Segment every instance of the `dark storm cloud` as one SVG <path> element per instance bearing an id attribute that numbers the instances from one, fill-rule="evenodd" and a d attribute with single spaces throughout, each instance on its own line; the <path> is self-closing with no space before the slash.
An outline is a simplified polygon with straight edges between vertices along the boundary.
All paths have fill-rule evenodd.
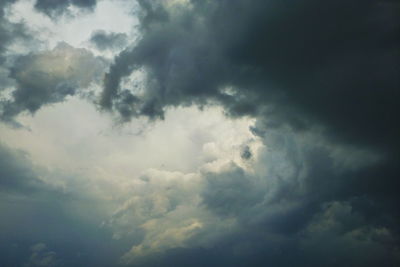
<path id="1" fill-rule="evenodd" d="M 84 49 L 76 49 L 65 43 L 60 43 L 54 50 L 20 56 L 16 59 L 14 64 L 10 71 L 10 76 L 16 83 L 16 88 L 11 93 L 12 99 L 0 100 L 0 118 L 4 121 L 9 122 L 13 122 L 15 116 L 22 112 L 27 111 L 33 114 L 44 105 L 61 102 L 68 96 L 74 95 L 80 92 L 79 90 L 89 87 L 90 83 L 101 77 L 104 66 L 104 62 L 99 58 L 94 57 L 90 52 Z"/>
<path id="2" fill-rule="evenodd" d="M 364 151 L 358 151 L 356 155 L 352 148 L 341 148 L 341 152 L 336 151 L 337 145 L 332 146 L 320 140 L 317 136 L 305 137 L 279 130 L 275 130 L 263 138 L 268 147 L 261 151 L 254 172 L 249 173 L 234 164 L 224 172 L 206 174 L 207 184 L 202 194 L 203 204 L 212 212 L 223 219 L 234 218 L 238 223 L 238 228 L 208 246 L 172 249 L 153 255 L 143 262 L 132 266 L 294 266 L 397 266 L 400 262 L 398 225 L 400 215 L 398 211 L 395 193 L 382 192 L 382 186 L 378 189 L 370 188 L 380 173 L 384 173 L 388 165 L 384 164 L 385 168 L 375 163 L 380 161 Z M 392 196 L 386 198 L 385 193 Z"/>
<path id="3" fill-rule="evenodd" d="M 206 176 L 208 183 L 203 196 L 205 205 L 210 209 L 222 216 L 237 216 L 240 212 L 248 210 L 250 208 L 260 201 L 262 191 L 257 192 L 253 177 L 249 177 L 242 169 L 232 165 L 232 169 L 228 172 L 215 174 L 211 173 Z"/>
<path id="4" fill-rule="evenodd" d="M 396 266 L 399 262 L 399 231 L 400 215 L 396 208 L 399 202 L 396 190 L 399 186 L 399 143 L 400 127 L 396 121 L 399 111 L 400 81 L 399 22 L 400 3 L 396 1 L 328 1 L 305 0 L 293 2 L 283 1 L 192 1 L 186 6 L 168 5 L 161 1 L 139 1 L 141 8 L 141 39 L 136 45 L 121 52 L 105 77 L 101 105 L 106 109 L 119 111 L 124 118 L 143 115 L 153 118 L 163 118 L 164 111 L 170 106 L 220 104 L 230 116 L 253 116 L 258 120 L 252 131 L 262 139 L 267 148 L 258 158 L 258 167 L 253 175 L 234 165 L 228 172 L 207 174 L 207 185 L 203 193 L 203 205 L 219 217 L 237 219 L 240 230 L 215 244 L 212 249 L 178 249 L 165 252 L 159 261 L 147 263 L 151 265 L 204 266 L 377 266 Z M 121 80 L 140 68 L 147 72 L 146 90 L 139 95 L 128 88 L 120 88 Z M 121 102 L 125 108 L 121 111 Z"/>
<path id="5" fill-rule="evenodd" d="M 112 32 L 108 33 L 104 31 L 100 30 L 94 32 L 89 40 L 100 50 L 115 49 L 119 49 L 124 47 L 126 45 L 127 41 L 127 35 L 123 33 L 118 33 Z"/>
<path id="6" fill-rule="evenodd" d="M 70 6 L 72 6 L 88 10 L 92 10 L 96 5 L 97 1 L 95 0 L 64 0 L 60 1 L 48 0 L 37 0 L 35 4 L 35 8 L 40 11 L 52 17 L 55 17 L 62 14 L 67 11 Z"/>
<path id="7" fill-rule="evenodd" d="M 315 0 L 302 0 L 294 2 L 254 0 L 189 1 L 186 5 L 179 2 L 140 0 L 140 41 L 119 53 L 104 80 L 104 88 L 100 101 L 102 108 L 119 112 L 124 120 L 143 115 L 152 118 L 163 118 L 165 110 L 172 106 L 199 105 L 222 105 L 229 117 L 250 116 L 258 120 L 252 130 L 266 145 L 253 156 L 248 146 L 240 154 L 245 163 L 255 161 L 254 173 L 233 164 L 221 173 L 204 173 L 205 183 L 201 196 L 201 206 L 222 221 L 233 218 L 236 228 L 210 244 L 200 247 L 178 248 L 157 252 L 135 266 L 394 266 L 400 265 L 399 212 L 399 144 L 400 128 L 398 122 L 400 88 L 399 19 L 400 5 L 398 1 L 346 0 L 324 2 Z M 68 196 L 43 182 L 25 154 L 0 145 L 0 212 L 3 218 L 0 222 L 0 266 L 27 262 L 32 256 L 31 246 L 43 241 L 63 260 L 66 266 L 109 266 L 117 253 L 109 251 L 108 234 L 93 228 L 98 221 L 96 214 L 84 222 L 68 209 L 74 196 Z M 26 111 L 34 113 L 44 105 L 60 102 L 100 76 L 101 64 L 87 51 L 63 45 L 51 51 L 19 57 L 9 74 L 16 86 L 9 100 L 0 101 L 0 115 L 3 120 L 12 121 L 15 116 Z M 3 7 L 15 1 L 2 1 L 0 5 L 0 57 L 15 39 L 23 35 L 22 26 L 4 20 Z M 71 6 L 91 10 L 97 1 L 47 1 L 37 0 L 35 8 L 53 17 L 63 13 Z M 91 38 L 100 50 L 117 46 L 124 36 L 97 32 Z M 136 70 L 146 71 L 145 91 L 139 93 L 122 82 Z M 86 207 L 80 198 L 79 206 L 92 216 L 91 202 Z M 24 253 L 12 245 L 16 242 L 23 245 Z M 201 238 L 201 234 L 195 234 L 191 239 Z"/>
<path id="8" fill-rule="evenodd" d="M 162 118 L 165 107 L 195 103 L 201 105 L 207 102 L 216 101 L 224 105 L 231 116 L 267 114 L 271 123 L 288 123 L 298 128 L 304 128 L 316 123 L 333 130 L 335 137 L 355 143 L 374 144 L 388 148 L 387 141 L 396 142 L 400 131 L 394 121 L 398 110 L 396 100 L 399 96 L 399 65 L 400 59 L 398 44 L 399 19 L 395 14 L 399 9 L 398 2 L 372 1 L 332 1 L 328 3 L 312 0 L 305 0 L 292 3 L 277 1 L 193 1 L 191 8 L 168 8 L 158 1 L 140 1 L 142 8 L 142 40 L 134 47 L 122 52 L 106 77 L 105 87 L 101 101 L 103 107 L 110 108 L 123 97 L 118 90 L 122 78 L 139 68 L 145 68 L 149 75 L 146 93 L 132 104 L 134 111 L 131 115 L 140 114 Z M 231 93 L 226 91 L 227 86 L 233 88 Z"/>
<path id="9" fill-rule="evenodd" d="M 398 252 L 390 249 L 392 239 L 384 228 L 369 229 L 361 228 L 353 228 L 352 224 L 360 220 L 345 203 L 334 202 L 327 206 L 327 210 L 318 214 L 310 226 L 303 233 L 290 237 L 284 237 L 266 233 L 256 229 L 248 228 L 242 232 L 237 232 L 233 235 L 227 236 L 211 247 L 193 248 L 177 248 L 155 255 L 142 264 L 134 264 L 130 266 L 216 266 L 236 266 L 240 267 L 251 266 L 277 266 L 281 267 L 298 266 L 372 266 L 397 266 L 398 261 L 392 261 L 399 257 Z M 341 217 L 347 217 L 344 224 Z"/>
<path id="10" fill-rule="evenodd" d="M 397 207 L 399 201 L 397 192 L 398 184 L 398 161 L 375 158 L 371 152 L 361 150 L 357 151 L 352 147 L 341 147 L 337 144 L 330 144 L 316 136 L 305 137 L 298 133 L 280 129 L 273 130 L 269 129 L 262 137 L 267 147 L 260 153 L 255 173 L 248 174 L 239 168 L 234 166 L 228 171 L 221 173 L 212 173 L 207 176 L 208 184 L 203 193 L 203 203 L 210 210 L 222 217 L 231 217 L 237 219 L 241 227 L 225 243 L 216 245 L 225 256 L 229 266 L 246 266 L 246 262 L 253 262 L 251 266 L 336 266 L 340 265 L 353 266 L 396 266 L 400 263 L 398 225 L 400 221 L 400 214 Z M 210 266 L 220 266 L 221 255 L 211 261 Z M 232 265 L 229 261 L 232 257 L 236 259 Z"/>

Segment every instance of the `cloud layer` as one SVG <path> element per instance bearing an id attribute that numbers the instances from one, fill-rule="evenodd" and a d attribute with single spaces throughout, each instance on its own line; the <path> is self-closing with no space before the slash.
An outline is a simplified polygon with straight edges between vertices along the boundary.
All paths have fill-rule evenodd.
<path id="1" fill-rule="evenodd" d="M 357 1 L 338 1 L 327 3 L 316 1 L 302 1 L 294 3 L 275 1 L 207 1 L 141 1 L 141 40 L 133 47 L 121 52 L 105 78 L 101 104 L 106 109 L 116 109 L 124 117 L 145 115 L 154 118 L 163 118 L 165 110 L 170 106 L 191 105 L 222 105 L 229 116 L 251 116 L 258 119 L 252 133 L 261 137 L 267 148 L 256 161 L 260 169 L 251 175 L 236 165 L 225 172 L 205 175 L 208 183 L 202 196 L 204 206 L 222 218 L 230 217 L 238 220 L 240 230 L 231 235 L 233 246 L 222 244 L 217 256 L 208 255 L 213 250 L 191 250 L 171 251 L 165 255 L 166 261 L 189 254 L 192 260 L 179 264 L 192 265 L 199 259 L 199 266 L 246 265 L 251 258 L 252 266 L 292 266 L 296 260 L 298 266 L 316 265 L 333 266 L 340 264 L 355 266 L 382 264 L 392 266 L 398 259 L 397 229 L 398 214 L 395 210 L 398 166 L 399 128 L 395 122 L 398 111 L 397 99 L 399 95 L 399 60 L 397 32 L 400 24 L 394 13 L 400 6 L 395 2 Z M 146 91 L 122 90 L 121 80 L 142 68 L 147 74 Z M 337 211 L 350 213 L 360 217 L 359 221 L 348 226 L 342 221 L 344 217 L 333 215 L 329 223 L 320 218 Z M 389 233 L 388 238 L 394 241 L 389 247 L 369 238 L 374 232 Z M 314 258 L 317 248 L 329 250 L 335 259 Z M 232 257 L 234 246 L 249 246 L 249 254 Z M 365 260 L 358 256 L 365 249 L 377 250 L 370 260 Z M 346 225 L 339 233 L 329 227 L 342 223 Z M 366 240 L 360 240 L 353 236 L 360 232 Z M 385 258 L 383 251 L 392 251 L 391 257 Z M 282 258 L 279 253 L 286 253 L 292 261 Z M 348 247 L 349 252 L 340 251 L 340 247 Z M 207 263 L 201 261 L 207 254 Z M 314 227 L 324 230 L 314 232 Z M 126 105 L 120 111 L 121 103 Z"/>
<path id="2" fill-rule="evenodd" d="M 321 2 L 316 0 L 287 1 L 241 0 L 202 1 L 192 0 L 138 0 L 128 15 L 138 18 L 139 25 L 131 25 L 132 33 L 115 32 L 96 26 L 81 48 L 62 43 L 48 49 L 34 47 L 35 33 L 28 20 L 16 23 L 7 13 L 16 0 L 0 3 L 0 120 L 0 200 L 0 251 L 0 265 L 23 266 L 299 266 L 396 266 L 400 264 L 400 221 L 398 188 L 400 127 L 397 122 L 400 74 L 398 1 L 378 1 L 366 0 Z M 56 24 L 86 15 L 75 10 L 89 10 L 96 16 L 96 1 L 38 1 L 33 2 L 33 13 Z M 20 52 L 16 44 L 21 40 L 30 40 L 31 52 Z M 112 61 L 105 60 L 112 53 L 119 53 Z M 27 128 L 17 129 L 13 126 L 26 124 Z"/>

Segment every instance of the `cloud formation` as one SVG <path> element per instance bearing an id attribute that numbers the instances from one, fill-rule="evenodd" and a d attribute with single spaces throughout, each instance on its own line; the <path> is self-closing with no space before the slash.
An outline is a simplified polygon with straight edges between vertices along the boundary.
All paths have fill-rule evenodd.
<path id="1" fill-rule="evenodd" d="M 312 0 L 307 0 L 289 4 L 276 1 L 256 1 L 250 2 L 236 0 L 213 3 L 209 1 L 176 1 L 169 5 L 162 1 L 141 1 L 141 39 L 135 47 L 126 49 L 118 56 L 105 79 L 104 88 L 101 102 L 104 108 L 117 107 L 116 103 L 133 99 L 129 103 L 133 108 L 131 115 L 147 115 L 151 117 L 162 117 L 165 108 L 170 106 L 216 102 L 223 105 L 230 114 L 236 116 L 246 115 L 267 117 L 270 125 L 288 123 L 295 128 L 305 128 L 317 124 L 332 130 L 336 138 L 343 138 L 354 143 L 374 144 L 388 148 L 384 140 L 396 142 L 399 130 L 393 122 L 397 109 L 396 99 L 398 95 L 399 82 L 398 73 L 399 63 L 397 31 L 399 27 L 399 19 L 392 13 L 400 8 L 396 2 L 357 1 L 336 1 L 325 4 Z M 120 90 L 121 79 L 139 68 L 145 68 L 148 76 L 145 94 L 139 95 Z"/>
<path id="2" fill-rule="evenodd" d="M 311 0 L 289 3 L 278 1 L 139 1 L 141 9 L 141 38 L 136 45 L 121 52 L 105 77 L 101 103 L 104 109 L 117 110 L 126 120 L 133 116 L 147 116 L 151 118 L 162 118 L 169 107 L 192 105 L 222 105 L 229 116 L 235 117 L 246 116 L 255 117 L 258 121 L 251 131 L 263 140 L 266 150 L 260 152 L 255 173 L 250 173 L 234 164 L 228 171 L 205 174 L 208 184 L 202 193 L 203 205 L 218 216 L 237 220 L 239 229 L 231 235 L 231 247 L 221 238 L 220 256 L 211 256 L 213 251 L 194 248 L 167 251 L 164 260 L 172 265 L 176 257 L 190 260 L 180 265 L 191 265 L 199 259 L 199 266 L 245 266 L 251 258 L 252 266 L 292 266 L 295 258 L 298 266 L 319 265 L 334 266 L 341 264 L 352 266 L 373 266 L 378 263 L 393 267 L 398 261 L 398 232 L 395 225 L 399 222 L 399 215 L 395 208 L 398 198 L 394 188 L 398 187 L 398 137 L 400 130 L 396 121 L 400 83 L 398 72 L 400 59 L 397 32 L 400 26 L 400 21 L 394 14 L 400 7 L 396 1 L 337 1 L 326 3 Z M 354 224 L 337 231 L 318 220 L 336 208 L 360 217 Z M 137 70 L 146 70 L 146 91 L 138 92 L 125 86 L 121 88 L 122 81 Z M 327 260 L 315 256 L 317 247 L 330 252 L 336 258 Z M 332 216 L 332 225 L 345 224 L 345 216 Z M 364 249 L 377 252 L 367 260 L 359 256 Z M 323 229 L 321 235 L 331 237 L 332 241 L 323 241 L 313 227 Z M 242 249 L 233 247 L 249 246 L 249 254 L 240 255 Z M 377 232 L 393 241 L 386 244 L 385 238 L 372 238 Z M 130 107 L 128 112 L 120 112 L 120 102 Z M 291 260 L 284 259 L 280 253 L 290 255 Z M 385 251 L 390 251 L 390 256 L 385 257 Z M 341 251 L 341 247 L 347 248 L 349 252 Z"/>
<path id="3" fill-rule="evenodd" d="M 126 45 L 127 41 L 127 35 L 123 33 L 116 33 L 112 32 L 108 33 L 104 31 L 100 30 L 94 32 L 91 37 L 90 40 L 96 47 L 96 48 L 100 50 L 115 49 L 120 49 L 124 47 Z"/>
<path id="4" fill-rule="evenodd" d="M 61 43 L 51 51 L 48 51 L 20 56 L 16 59 L 10 73 L 10 78 L 14 79 L 17 87 L 11 92 L 12 98 L 0 101 L 1 119 L 5 121 L 13 121 L 14 117 L 20 113 L 26 111 L 33 114 L 44 105 L 61 102 L 68 96 L 75 95 L 79 90 L 87 88 L 93 82 L 101 78 L 104 66 L 104 62 L 99 58 L 94 57 L 90 52 L 84 49 L 76 49 L 65 43 Z"/>
<path id="5" fill-rule="evenodd" d="M 67 0 L 63 1 L 43 0 L 37 0 L 35 4 L 35 8 L 39 11 L 44 13 L 49 16 L 55 18 L 58 16 L 62 15 L 63 13 L 67 12 L 70 7 L 76 7 L 81 9 L 92 10 L 96 5 L 97 1 L 95 0 Z"/>
<path id="6" fill-rule="evenodd" d="M 0 145 L 0 200 L 0 213 L 5 219 L 0 222 L 0 250 L 5 252 L 0 265 L 127 266 L 147 267 L 152 266 L 353 266 L 398 266 L 400 262 L 400 218 L 398 193 L 400 165 L 399 140 L 400 128 L 397 122 L 400 74 L 398 1 L 344 0 L 325 2 L 314 0 L 287 1 L 241 0 L 201 1 L 193 0 L 139 0 L 131 15 L 139 17 L 139 38 L 130 43 L 125 34 L 99 30 L 86 37 L 100 54 L 122 49 L 105 74 L 106 63 L 87 49 L 75 48 L 63 42 L 52 50 L 7 56 L 7 51 L 15 41 L 25 36 L 24 26 L 10 22 L 4 16 L 4 9 L 15 0 L 0 3 L 0 55 L 8 62 L 0 70 L 0 79 L 4 80 L 0 105 L 0 117 L 3 122 L 14 123 L 17 116 L 44 110 L 45 123 L 38 118 L 31 133 L 13 135 L 10 129 L 0 129 L 13 146 Z M 122 135 L 124 124 L 105 131 L 103 123 L 77 98 L 67 102 L 70 96 L 80 96 L 103 81 L 98 103 L 102 109 L 117 113 L 120 120 L 141 129 Z M 54 19 L 74 9 L 93 10 L 97 1 L 38 1 L 34 7 Z M 21 147 L 25 146 L 34 151 L 39 165 Z M 59 110 L 48 107 L 62 102 L 69 106 Z M 222 120 L 215 107 L 222 109 L 226 116 Z M 18 137 L 27 138 L 20 145 Z"/>
<path id="7" fill-rule="evenodd" d="M 22 39 L 22 40 L 27 39 L 29 35 L 26 30 L 26 29 L 22 23 L 13 23 L 7 20 L 5 16 L 6 9 L 13 4 L 16 0 L 5 0 L 0 3 L 0 64 L 4 64 L 5 59 L 4 54 L 7 50 L 8 46 L 12 44 L 15 40 Z"/>

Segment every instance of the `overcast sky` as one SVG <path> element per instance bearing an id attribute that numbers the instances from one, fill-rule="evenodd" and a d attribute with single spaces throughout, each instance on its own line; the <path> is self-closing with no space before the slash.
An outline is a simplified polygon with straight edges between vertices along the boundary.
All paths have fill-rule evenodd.
<path id="1" fill-rule="evenodd" d="M 322 266 L 391 267 L 400 266 L 400 152 L 400 104 L 400 2 L 396 0 L 302 0 L 296 1 L 268 0 L 0 0 L 0 267 L 52 266 L 205 267 L 318 267 Z"/>

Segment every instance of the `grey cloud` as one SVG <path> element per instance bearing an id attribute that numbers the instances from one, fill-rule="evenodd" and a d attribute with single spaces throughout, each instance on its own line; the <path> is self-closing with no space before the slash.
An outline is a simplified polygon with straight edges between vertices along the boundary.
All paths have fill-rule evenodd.
<path id="1" fill-rule="evenodd" d="M 34 245 L 31 248 L 32 253 L 29 259 L 29 262 L 25 264 L 25 266 L 30 267 L 51 267 L 60 266 L 60 265 L 55 252 L 48 250 L 47 246 L 42 243 L 38 243 Z"/>
<path id="2" fill-rule="evenodd" d="M 238 222 L 238 228 L 208 246 L 194 246 L 187 248 L 170 249 L 149 257 L 146 262 L 131 266 L 270 266 L 343 266 L 396 266 L 400 260 L 397 224 L 399 215 L 394 201 L 375 194 L 381 190 L 365 192 L 361 184 L 375 178 L 374 173 L 369 176 L 363 173 L 366 166 L 380 169 L 361 153 L 355 159 L 364 158 L 362 166 L 351 164 L 344 165 L 343 159 L 350 156 L 353 148 L 346 148 L 343 154 L 335 154 L 333 150 L 338 148 L 322 141 L 316 136 L 306 137 L 295 134 L 278 131 L 275 136 L 266 136 L 264 141 L 271 145 L 261 151 L 255 171 L 249 173 L 234 164 L 227 171 L 220 173 L 206 173 L 207 183 L 202 194 L 203 205 L 222 219 L 233 218 Z M 275 138 L 282 138 L 281 143 L 277 142 Z M 199 237 L 194 236 L 193 243 Z"/>
<path id="3" fill-rule="evenodd" d="M 286 122 L 297 128 L 309 127 L 313 124 L 321 124 L 329 130 L 335 138 L 344 138 L 350 142 L 388 147 L 383 140 L 396 142 L 399 129 L 392 123 L 397 110 L 399 79 L 397 74 L 399 58 L 396 48 L 397 44 L 396 31 L 400 24 L 391 11 L 400 8 L 396 2 L 357 1 L 337 1 L 325 4 L 312 0 L 305 0 L 292 4 L 285 4 L 278 1 L 220 1 L 216 3 L 193 1 L 191 6 L 179 8 L 169 8 L 157 1 L 140 1 L 143 10 L 142 23 L 142 38 L 136 46 L 120 53 L 105 79 L 101 102 L 104 108 L 111 108 L 124 97 L 119 92 L 120 80 L 134 70 L 142 67 L 146 69 L 149 75 L 146 93 L 131 104 L 134 111 L 130 115 L 146 115 L 152 117 L 162 117 L 164 109 L 169 106 L 216 102 L 224 105 L 231 115 L 266 115 L 273 124 Z M 225 87 L 234 87 L 234 93 L 225 93 Z"/>
<path id="4" fill-rule="evenodd" d="M 135 46 L 122 51 L 104 79 L 104 88 L 100 103 L 105 109 L 118 111 L 126 121 L 132 116 L 147 116 L 151 118 L 162 118 L 167 107 L 191 105 L 222 105 L 229 116 L 251 116 L 258 120 L 252 131 L 262 139 L 267 148 L 259 157 L 255 174 L 248 174 L 237 166 L 228 172 L 207 174 L 208 185 L 203 193 L 203 206 L 222 218 L 233 217 L 242 228 L 229 239 L 222 239 L 214 245 L 218 253 L 197 248 L 170 250 L 163 255 L 161 262 L 148 264 L 228 266 L 338 266 L 374 266 L 379 262 L 385 266 L 395 266 L 398 262 L 399 233 L 396 226 L 400 221 L 400 215 L 396 209 L 399 199 L 395 188 L 399 186 L 398 138 L 400 131 L 397 121 L 399 89 L 399 41 L 397 32 L 400 28 L 400 21 L 395 14 L 400 8 L 398 1 L 332 1 L 328 3 L 312 0 L 299 1 L 292 3 L 277 1 L 191 1 L 186 5 L 168 5 L 161 1 L 141 1 L 141 39 Z M 328 203 L 342 203 L 341 208 L 358 214 L 351 227 L 337 231 L 330 228 L 321 238 L 308 231 L 320 214 L 328 214 L 337 205 Z M 143 94 L 137 94 L 129 88 L 120 88 L 122 79 L 138 69 L 144 69 L 148 76 Z M 374 240 L 359 240 L 354 231 L 368 235 L 381 231 L 390 233 L 393 243 Z M 335 215 L 333 219 L 338 224 L 346 224 L 344 216 Z M 331 259 L 316 256 L 317 247 L 321 248 L 322 255 L 331 254 Z M 371 252 L 365 261 L 362 253 L 364 249 Z M 236 256 L 235 251 L 242 251 L 247 255 Z M 385 259 L 385 250 L 391 252 Z"/>
<path id="5" fill-rule="evenodd" d="M 127 41 L 127 35 L 124 33 L 120 33 L 110 32 L 110 33 L 100 30 L 94 32 L 91 37 L 90 40 L 99 50 L 105 50 L 120 49 L 124 47 L 126 45 Z"/>
<path id="6" fill-rule="evenodd" d="M 82 91 L 79 90 L 89 87 L 90 83 L 100 79 L 105 64 L 100 58 L 96 58 L 88 51 L 84 49 L 76 49 L 65 43 L 61 43 L 51 51 L 42 52 L 37 54 L 31 54 L 19 56 L 11 69 L 10 78 L 14 79 L 16 83 L 16 88 L 12 92 L 12 98 L 0 101 L 1 120 L 8 122 L 13 122 L 15 116 L 22 112 L 29 112 L 33 114 L 44 105 L 61 102 L 68 96 L 74 95 Z"/>
<path id="7" fill-rule="evenodd" d="M 358 223 L 364 219 L 353 213 L 351 206 L 345 202 L 331 202 L 325 206 L 323 210 L 317 213 L 304 232 L 287 238 L 268 232 L 268 228 L 261 229 L 248 227 L 221 240 L 210 248 L 177 248 L 154 256 L 142 265 L 131 265 L 135 266 L 244 266 L 278 266 L 282 267 L 297 266 L 338 266 L 342 265 L 351 266 L 397 266 L 399 259 L 398 250 L 390 244 L 392 239 L 390 231 L 382 227 L 370 228 L 360 228 Z"/>
<path id="8" fill-rule="evenodd" d="M 400 260 L 397 250 L 399 246 L 399 233 L 396 226 L 399 221 L 399 214 L 396 207 L 397 199 L 396 194 L 392 189 L 396 173 L 388 162 L 370 158 L 367 152 L 361 151 L 352 155 L 354 148 L 348 147 L 338 154 L 333 153 L 339 145 L 327 143 L 316 136 L 306 136 L 281 130 L 268 130 L 263 138 L 267 146 L 259 156 L 255 175 L 237 171 L 212 175 L 203 195 L 204 203 L 211 210 L 220 216 L 232 216 L 240 222 L 242 229 L 234 235 L 241 236 L 261 236 L 253 240 L 248 241 L 258 255 L 251 255 L 260 267 L 270 264 L 280 266 L 292 266 L 293 262 L 284 262 L 283 255 L 271 255 L 273 259 L 266 259 L 262 252 L 276 254 L 260 248 L 264 246 L 291 248 L 287 255 L 296 258 L 297 266 L 335 266 L 344 264 L 350 266 L 374 266 L 379 263 L 384 266 L 395 266 Z M 353 157 L 357 161 L 361 159 L 361 165 L 355 163 L 349 164 L 343 161 Z M 246 242 L 237 237 L 235 246 L 246 246 Z M 386 173 L 385 179 L 377 180 L 379 173 Z M 368 258 L 363 254 L 364 250 L 370 251 Z M 328 258 L 318 257 L 324 254 Z M 376 234 L 381 237 L 372 238 Z"/>
<path id="9" fill-rule="evenodd" d="M 1 145 L 0 150 L 0 212 L 2 220 L 0 222 L 0 266 L 75 266 L 79 265 L 92 266 L 112 266 L 117 262 L 118 257 L 129 248 L 122 242 L 117 243 L 111 238 L 112 233 L 107 228 L 100 228 L 101 223 L 107 216 L 100 212 L 96 205 L 101 205 L 99 201 L 78 190 L 64 190 L 40 179 L 42 175 L 54 178 L 61 175 L 69 175 L 64 173 L 53 173 L 31 163 L 27 153 Z M 75 187 L 81 189 L 83 184 L 79 183 Z"/>
<path id="10" fill-rule="evenodd" d="M 246 160 L 250 159 L 252 157 L 252 153 L 249 146 L 245 146 L 242 151 L 241 153 L 241 157 Z"/>
<path id="11" fill-rule="evenodd" d="M 262 199 L 262 191 L 258 191 L 255 178 L 248 175 L 240 168 L 236 166 L 232 166 L 232 170 L 225 173 L 208 173 L 206 176 L 208 183 L 203 195 L 205 205 L 210 209 L 222 216 L 237 216 L 239 213 L 247 211 Z"/>
<path id="12" fill-rule="evenodd" d="M 72 6 L 83 9 L 90 10 L 94 9 L 98 1 L 94 0 L 65 0 L 61 1 L 47 0 L 37 0 L 35 4 L 35 8 L 40 11 L 50 16 L 55 18 L 55 17 L 63 14 L 63 13 L 67 12 L 69 7 Z"/>
<path id="13" fill-rule="evenodd" d="M 194 174 L 185 174 L 178 172 L 173 172 L 157 170 L 150 170 L 145 176 L 141 177 L 140 182 L 134 184 L 127 195 L 121 198 L 125 199 L 107 223 L 111 228 L 115 229 L 114 237 L 120 239 L 129 239 L 131 244 L 131 249 L 124 254 L 121 258 L 121 262 L 127 264 L 145 261 L 147 257 L 151 257 L 156 253 L 175 246 L 185 246 L 187 239 L 196 234 L 202 231 L 201 219 L 207 215 L 198 209 L 198 192 L 201 185 L 201 179 Z"/>
<path id="14" fill-rule="evenodd" d="M 399 89 L 399 38 L 398 1 L 332 1 L 328 3 L 314 0 L 304 0 L 295 2 L 227 0 L 215 1 L 192 1 L 187 5 L 162 1 L 140 0 L 141 38 L 135 47 L 130 47 L 119 53 L 104 80 L 104 88 L 100 101 L 103 108 L 118 111 L 124 120 L 143 115 L 152 118 L 162 118 L 166 109 L 173 106 L 198 105 L 222 105 L 230 117 L 249 116 L 258 119 L 252 130 L 266 145 L 254 159 L 256 166 L 253 174 L 235 165 L 223 173 L 205 173 L 206 185 L 201 193 L 202 207 L 222 220 L 235 219 L 238 228 L 207 246 L 196 246 L 197 233 L 190 238 L 194 245 L 172 249 L 156 239 L 160 230 L 172 229 L 192 213 L 175 213 L 177 205 L 191 199 L 190 208 L 197 208 L 192 190 L 183 190 L 183 196 L 171 189 L 177 182 L 140 192 L 149 196 L 143 199 L 130 198 L 112 220 L 125 226 L 130 216 L 142 223 L 149 219 L 168 218 L 148 236 L 139 236 L 149 248 L 154 242 L 165 248 L 138 266 L 399 266 L 399 234 L 400 215 L 398 210 L 399 136 L 400 130 L 397 122 Z M 77 68 L 57 70 L 41 64 L 41 60 L 58 63 L 57 50 L 51 52 L 20 57 L 10 75 L 18 85 L 10 101 L 1 103 L 3 120 L 9 120 L 23 111 L 36 112 L 42 105 L 60 102 L 93 79 L 85 76 L 80 67 L 90 65 L 96 61 L 80 49 Z M 97 240 L 91 226 L 79 227 L 65 213 L 65 204 L 48 195 L 26 161 L 16 161 L 20 154 L 2 149 L 1 187 L 8 193 L 42 192 L 39 201 L 14 203 L 15 214 L 8 205 L 4 218 L 16 218 L 18 212 L 29 222 L 35 213 L 44 216 L 34 221 L 32 227 L 20 222 L 22 230 L 31 227 L 36 231 L 33 243 L 44 233 L 40 229 L 49 217 L 56 222 L 50 232 L 65 237 L 71 235 L 77 238 L 86 230 L 91 234 L 89 245 L 104 244 L 104 233 Z M 67 1 L 63 2 L 38 1 L 36 7 L 50 15 L 64 12 L 67 6 L 93 6 L 94 2 Z M 122 84 L 123 79 L 139 68 L 148 74 L 142 94 Z M 0 38 L 12 42 L 8 26 L 1 26 Z M 74 256 L 69 264 L 102 262 L 87 258 L 85 263 Z M 3 229 L 12 229 L 13 219 L 9 219 Z M 71 242 L 64 254 L 71 255 L 70 248 L 77 243 Z M 47 235 L 47 243 L 56 241 Z"/>
<path id="15" fill-rule="evenodd" d="M 33 167 L 29 159 L 27 154 L 22 151 L 16 151 L 12 150 L 1 144 L 0 145 L 0 192 L 22 193 L 26 193 L 33 192 L 43 189 L 44 183 L 39 179 L 38 179 L 36 174 L 33 170 Z"/>
<path id="16" fill-rule="evenodd" d="M 5 17 L 5 9 L 15 2 L 15 0 L 5 0 L 0 3 L 0 63 L 3 64 L 5 60 L 4 55 L 7 50 L 7 47 L 15 41 L 19 39 L 23 40 L 29 38 L 29 34 L 26 29 L 24 25 L 20 23 L 13 23 L 9 21 Z"/>

